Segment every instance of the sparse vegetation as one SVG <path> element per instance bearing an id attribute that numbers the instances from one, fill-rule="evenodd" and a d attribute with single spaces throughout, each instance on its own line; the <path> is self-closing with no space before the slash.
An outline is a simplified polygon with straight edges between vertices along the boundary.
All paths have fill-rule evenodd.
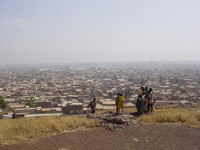
<path id="1" fill-rule="evenodd" d="M 8 120 L 6 119 L 0 120 L 0 142 L 1 144 L 9 142 L 14 142 L 23 140 L 34 139 L 44 137 L 67 131 L 69 131 L 81 128 L 80 129 L 97 127 L 100 124 L 95 120 L 88 119 L 82 116 L 61 116 L 59 117 L 51 117 L 31 118 L 23 118 Z"/>
<path id="2" fill-rule="evenodd" d="M 30 107 L 36 107 L 36 102 L 34 100 L 30 100 L 25 104 L 28 105 Z"/>
<path id="3" fill-rule="evenodd" d="M 198 124 L 198 121 L 200 121 L 200 112 L 199 112 L 195 109 L 159 109 L 161 110 L 157 110 L 151 114 L 147 115 L 142 115 L 141 118 L 142 123 L 147 124 L 167 123 L 183 123 L 188 125 L 189 126 L 194 126 Z"/>
<path id="4" fill-rule="evenodd" d="M 113 98 L 114 94 L 114 93 L 109 91 L 108 94 L 110 98 Z"/>
<path id="5" fill-rule="evenodd" d="M 177 86 L 176 89 L 182 93 L 187 93 L 187 91 L 179 86 Z"/>
<path id="6" fill-rule="evenodd" d="M 128 81 L 133 82 L 135 81 L 133 77 L 130 77 L 128 80 Z"/>
<path id="7" fill-rule="evenodd" d="M 4 109 L 3 110 L 7 107 L 7 103 L 2 96 L 1 98 L 0 96 L 0 109 Z"/>
<path id="8" fill-rule="evenodd" d="M 99 126 L 99 122 L 95 120 L 89 119 L 86 118 L 85 115 L 80 115 L 76 116 L 72 115 L 72 116 L 49 117 L 32 118 L 28 118 L 10 119 L 9 120 L 5 119 L 0 120 L 0 144 L 8 144 L 24 140 L 35 139 L 46 137 L 60 133 L 77 129 L 83 129 L 97 127 Z M 189 126 L 197 126 L 199 121 L 200 121 L 200 112 L 195 109 L 160 109 L 148 115 L 143 115 L 138 118 L 143 124 L 150 124 L 173 123 L 178 123 L 185 124 Z M 131 108 L 130 109 L 126 109 L 125 112 L 135 112 L 136 110 Z M 97 111 L 97 113 L 102 113 L 102 111 Z"/>
<path id="9" fill-rule="evenodd" d="M 59 96 L 55 97 L 54 96 L 53 100 L 60 100 L 62 98 Z"/>

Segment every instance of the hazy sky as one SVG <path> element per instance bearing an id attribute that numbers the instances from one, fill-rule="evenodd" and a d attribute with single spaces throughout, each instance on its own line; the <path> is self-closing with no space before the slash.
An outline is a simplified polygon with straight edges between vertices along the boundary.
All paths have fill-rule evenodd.
<path id="1" fill-rule="evenodd" d="M 151 60 L 158 61 L 181 61 L 200 60 L 200 0 L 0 0 L 0 64 L 20 64 L 43 63 L 93 62 L 138 61 L 147 61 Z"/>

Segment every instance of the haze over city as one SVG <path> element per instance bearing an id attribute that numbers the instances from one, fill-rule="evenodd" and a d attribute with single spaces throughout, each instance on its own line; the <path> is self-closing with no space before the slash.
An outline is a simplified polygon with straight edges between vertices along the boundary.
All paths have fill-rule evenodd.
<path id="1" fill-rule="evenodd" d="M 59 63 L 111 62 L 151 61 L 200 61 L 200 45 L 199 41 L 200 37 L 200 1 L 196 0 L 176 0 L 162 1 L 156 0 L 152 1 L 120 0 L 83 0 L 70 1 L 62 0 L 58 1 L 48 0 L 42 0 L 27 1 L 25 0 L 11 1 L 0 0 L 0 52 L 1 56 L 0 65 L 19 64 Z"/>

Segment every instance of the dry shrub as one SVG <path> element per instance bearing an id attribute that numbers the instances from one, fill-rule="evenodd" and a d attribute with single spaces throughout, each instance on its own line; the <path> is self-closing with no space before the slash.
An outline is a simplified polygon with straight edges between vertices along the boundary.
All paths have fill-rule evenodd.
<path id="1" fill-rule="evenodd" d="M 55 134 L 80 128 L 84 129 L 85 128 L 89 128 L 96 127 L 100 124 L 95 120 L 88 119 L 84 117 L 74 116 L 62 116 L 58 117 L 50 117 L 30 118 L 23 118 L 7 120 L 6 119 L 0 120 L 0 143 L 5 143 L 5 141 L 15 141 L 24 140 L 28 139 L 45 137 L 51 135 Z"/>
<path id="2" fill-rule="evenodd" d="M 148 124 L 165 123 L 184 123 L 190 126 L 196 125 L 199 119 L 200 114 L 195 111 L 195 109 L 159 109 L 161 110 L 156 110 L 156 111 L 148 115 L 145 115 L 141 116 L 141 118 L 142 122 Z"/>
<path id="3" fill-rule="evenodd" d="M 196 115 L 197 120 L 198 119 L 199 122 L 200 120 L 200 113 L 199 113 L 197 114 Z"/>

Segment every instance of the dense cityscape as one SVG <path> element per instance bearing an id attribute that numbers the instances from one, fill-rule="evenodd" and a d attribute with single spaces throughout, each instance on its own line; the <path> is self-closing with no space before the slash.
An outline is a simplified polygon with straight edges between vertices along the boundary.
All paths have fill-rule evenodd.
<path id="1" fill-rule="evenodd" d="M 134 108 L 137 96 L 137 90 L 142 86 L 151 87 L 156 95 L 156 107 L 168 106 L 169 107 L 193 107 L 197 106 L 200 99 L 200 63 L 198 62 L 191 63 L 185 62 L 154 62 L 117 63 L 101 63 L 91 64 L 51 65 L 16 66 L 1 66 L 0 71 L 0 96 L 4 98 L 8 105 L 6 110 L 8 113 L 4 117 L 29 117 L 48 115 L 59 115 L 68 114 L 87 113 L 87 105 L 95 96 L 97 100 L 96 110 L 110 110 L 115 109 L 115 99 L 117 93 L 123 93 L 125 98 L 125 108 Z M 30 101 L 36 104 L 32 106 L 28 104 Z"/>

